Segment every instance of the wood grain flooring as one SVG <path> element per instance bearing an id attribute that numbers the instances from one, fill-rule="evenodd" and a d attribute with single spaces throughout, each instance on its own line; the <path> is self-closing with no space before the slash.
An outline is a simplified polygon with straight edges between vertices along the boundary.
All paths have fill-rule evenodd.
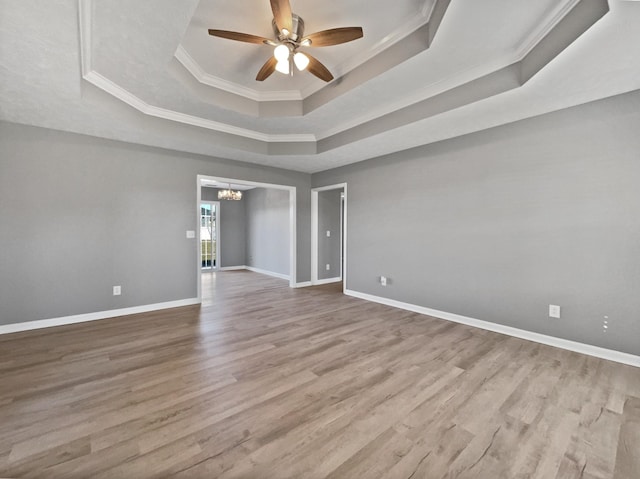
<path id="1" fill-rule="evenodd" d="M 640 469 L 640 373 L 639 369 L 343 296 L 337 285 L 291 290 L 284 281 L 241 270 L 204 275 L 204 305 L 0 336 L 0 477 L 27 478 L 406 478 L 531 478 L 638 479 Z"/>

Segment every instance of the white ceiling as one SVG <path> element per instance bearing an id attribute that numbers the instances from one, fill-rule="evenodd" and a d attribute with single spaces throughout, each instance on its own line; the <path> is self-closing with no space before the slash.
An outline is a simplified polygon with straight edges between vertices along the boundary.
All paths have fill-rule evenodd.
<path id="1" fill-rule="evenodd" d="M 207 28 L 227 29 L 271 37 L 271 17 L 268 0 L 181 0 L 49 0 L 0 0 L 0 119 L 10 121 L 302 171 L 315 172 L 476 131 L 640 88 L 640 1 L 609 0 L 610 11 L 524 84 L 486 90 L 481 95 L 451 94 L 446 107 L 438 106 L 451 88 L 464 87 L 521 59 L 550 29 L 562 27 L 562 20 L 575 5 L 597 4 L 599 0 L 451 0 L 431 45 L 396 65 L 383 57 L 394 42 L 430 22 L 435 0 L 358 1 L 350 0 L 291 0 L 293 11 L 305 18 L 307 32 L 342 26 L 363 26 L 366 37 L 346 45 L 310 49 L 338 78 L 328 85 L 308 73 L 296 73 L 293 78 L 275 73 L 262 84 L 252 79 L 271 52 L 268 46 L 245 44 L 208 36 Z M 492 77 L 489 86 L 502 82 Z M 386 62 L 388 69 L 375 71 Z"/>

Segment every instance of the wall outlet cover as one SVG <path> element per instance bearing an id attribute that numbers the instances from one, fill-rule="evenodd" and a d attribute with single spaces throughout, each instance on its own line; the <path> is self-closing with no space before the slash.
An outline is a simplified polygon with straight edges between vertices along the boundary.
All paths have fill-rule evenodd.
<path id="1" fill-rule="evenodd" d="M 121 295 L 121 286 L 117 285 L 119 286 L 113 286 L 113 294 L 114 296 L 118 296 Z"/>
<path id="2" fill-rule="evenodd" d="M 556 305 L 549 305 L 549 317 L 559 319 L 561 316 L 561 310 L 560 306 Z"/>

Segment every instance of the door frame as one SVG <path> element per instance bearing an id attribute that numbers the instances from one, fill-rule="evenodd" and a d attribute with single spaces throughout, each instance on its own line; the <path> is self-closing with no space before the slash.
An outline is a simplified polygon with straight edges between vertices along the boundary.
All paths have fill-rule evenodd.
<path id="1" fill-rule="evenodd" d="M 344 195 L 344 208 L 341 208 L 343 218 L 341 226 L 343 251 L 341 278 L 343 285 L 343 293 L 347 288 L 347 269 L 348 246 L 347 237 L 348 199 L 347 184 L 346 182 L 311 189 L 311 285 L 323 284 L 326 282 L 318 279 L 318 259 L 319 247 L 318 242 L 319 222 L 318 199 L 318 193 L 323 191 L 343 189 Z"/>
<path id="2" fill-rule="evenodd" d="M 220 224 L 220 201 L 215 201 L 201 200 L 200 205 L 204 204 L 215 205 L 216 210 L 215 231 L 216 252 L 215 259 L 216 263 L 214 267 L 213 264 L 209 271 L 219 271 L 221 262 L 221 246 L 220 244 L 221 234 L 219 226 Z M 200 255 L 201 253 L 201 242 L 199 242 L 200 248 Z"/>
<path id="3" fill-rule="evenodd" d="M 289 247 L 290 266 L 289 270 L 289 286 L 295 289 L 297 282 L 297 266 L 296 262 L 297 248 L 296 238 L 297 234 L 296 212 L 297 188 L 294 186 L 257 182 L 235 178 L 219 177 L 210 175 L 198 174 L 196 180 L 196 187 L 197 197 L 196 206 L 198 222 L 200 226 L 200 205 L 202 201 L 202 180 L 211 180 L 230 184 L 234 183 L 257 187 L 284 190 L 289 191 L 289 232 L 290 236 Z M 200 302 L 202 298 L 201 281 L 202 279 L 201 254 L 200 230 L 198 226 L 196 233 L 196 239 L 197 245 L 196 258 L 197 258 L 196 265 L 197 297 Z"/>

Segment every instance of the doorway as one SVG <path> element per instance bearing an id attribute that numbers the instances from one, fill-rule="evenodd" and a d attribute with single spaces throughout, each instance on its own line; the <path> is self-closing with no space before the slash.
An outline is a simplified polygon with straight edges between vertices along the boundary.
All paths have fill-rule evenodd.
<path id="1" fill-rule="evenodd" d="M 317 285 L 343 281 L 343 292 L 346 288 L 347 274 L 347 183 L 343 183 L 311 189 L 311 284 Z"/>
<path id="2" fill-rule="evenodd" d="M 202 270 L 208 270 L 215 271 L 219 269 L 220 263 L 219 257 L 220 255 L 220 240 L 219 217 L 220 209 L 219 202 L 200 202 L 200 262 Z"/>
<path id="3" fill-rule="evenodd" d="M 202 228 L 202 203 L 218 204 L 216 211 L 216 242 L 217 250 L 215 256 L 216 271 L 231 269 L 252 269 L 247 266 L 228 267 L 224 264 L 225 258 L 221 260 L 220 235 L 221 225 L 220 202 L 202 201 L 202 187 L 206 182 L 221 184 L 226 188 L 235 185 L 286 191 L 288 195 L 288 263 L 289 274 L 281 276 L 289 280 L 289 286 L 293 288 L 301 286 L 297 282 L 297 264 L 296 259 L 297 243 L 296 200 L 297 190 L 295 186 L 283 185 L 250 181 L 241 179 L 201 175 L 196 175 L 197 206 L 198 216 L 201 227 L 196 230 L 197 236 L 197 252 L 198 264 L 196 272 L 197 298 L 202 301 L 202 284 L 203 270 L 202 263 L 204 256 L 202 251 L 204 246 L 201 238 L 204 232 Z"/>

